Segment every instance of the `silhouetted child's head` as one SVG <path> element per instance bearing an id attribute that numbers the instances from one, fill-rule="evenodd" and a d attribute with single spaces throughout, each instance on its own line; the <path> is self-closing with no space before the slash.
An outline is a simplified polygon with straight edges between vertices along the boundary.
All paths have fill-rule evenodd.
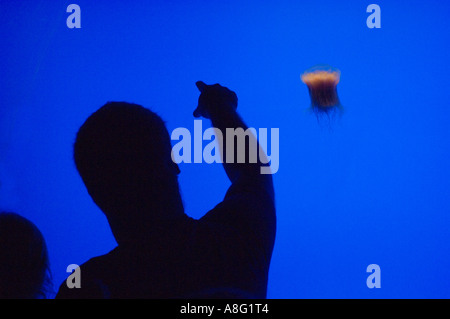
<path id="1" fill-rule="evenodd" d="M 179 194 L 177 176 L 179 172 L 178 167 L 171 159 L 171 143 L 170 136 L 161 118 L 151 111 L 139 105 L 122 102 L 109 102 L 91 115 L 79 129 L 74 146 L 74 157 L 77 168 L 92 198 L 107 216 L 111 224 L 112 218 L 120 218 L 124 222 L 123 218 L 125 214 L 130 217 L 142 216 L 143 210 L 148 214 L 169 211 L 170 204 L 176 202 L 176 198 Z"/>
<path id="2" fill-rule="evenodd" d="M 17 299 L 26 298 L 30 299 L 35 298 L 45 298 L 48 287 L 51 283 L 47 248 L 44 238 L 39 230 L 33 223 L 17 214 L 0 212 L 0 299 L 12 298 Z"/>

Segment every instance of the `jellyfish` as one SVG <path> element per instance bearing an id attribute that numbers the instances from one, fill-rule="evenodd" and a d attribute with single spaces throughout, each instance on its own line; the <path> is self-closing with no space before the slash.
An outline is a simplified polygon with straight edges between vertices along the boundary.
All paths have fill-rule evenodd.
<path id="1" fill-rule="evenodd" d="M 318 65 L 306 70 L 301 76 L 302 82 L 306 84 L 308 88 L 311 101 L 311 109 L 316 115 L 319 121 L 324 114 L 329 120 L 337 114 L 341 115 L 343 111 L 343 108 L 339 100 L 337 92 L 337 85 L 340 79 L 340 71 L 337 69 L 328 65 Z"/>

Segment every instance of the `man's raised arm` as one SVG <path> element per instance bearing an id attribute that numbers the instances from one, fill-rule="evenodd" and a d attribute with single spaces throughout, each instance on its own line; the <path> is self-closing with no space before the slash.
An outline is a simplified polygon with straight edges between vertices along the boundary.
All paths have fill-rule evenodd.
<path id="1" fill-rule="evenodd" d="M 214 128 L 221 131 L 223 138 L 223 145 L 219 145 L 222 160 L 225 171 L 233 186 L 240 184 L 257 189 L 264 189 L 273 200 L 274 195 L 272 177 L 270 174 L 261 174 L 261 167 L 268 166 L 267 160 L 267 156 L 264 151 L 260 146 L 255 136 L 248 128 L 236 111 L 237 105 L 237 97 L 235 93 L 227 88 L 218 84 L 212 85 L 207 85 L 199 80 L 196 84 L 201 93 L 198 102 L 198 106 L 194 112 L 195 117 L 204 117 L 210 119 Z"/>

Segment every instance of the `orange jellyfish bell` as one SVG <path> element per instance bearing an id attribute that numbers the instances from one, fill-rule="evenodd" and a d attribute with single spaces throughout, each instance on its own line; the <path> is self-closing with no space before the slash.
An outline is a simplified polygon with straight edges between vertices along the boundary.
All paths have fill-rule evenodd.
<path id="1" fill-rule="evenodd" d="M 339 100 L 337 92 L 337 85 L 340 80 L 340 72 L 339 70 L 328 65 L 318 65 L 307 70 L 301 75 L 301 79 L 308 87 L 311 100 L 311 108 L 317 113 L 328 113 L 336 110 L 343 110 Z"/>

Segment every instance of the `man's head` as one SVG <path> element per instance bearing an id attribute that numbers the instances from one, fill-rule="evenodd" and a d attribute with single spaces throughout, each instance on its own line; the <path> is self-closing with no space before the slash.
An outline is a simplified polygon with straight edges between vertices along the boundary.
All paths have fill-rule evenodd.
<path id="1" fill-rule="evenodd" d="M 52 284 L 47 247 L 44 237 L 36 225 L 29 220 L 15 213 L 4 212 L 0 212 L 0 299 L 46 298 L 51 289 Z"/>
<path id="2" fill-rule="evenodd" d="M 91 115 L 79 129 L 74 146 L 74 158 L 76 166 L 90 194 L 94 201 L 106 215 L 111 225 L 111 220 L 123 221 L 133 219 L 143 220 L 143 218 L 157 220 L 166 218 L 165 214 L 169 215 L 180 208 L 180 200 L 177 177 L 179 172 L 178 167 L 171 159 L 171 143 L 169 134 L 162 119 L 155 113 L 139 105 L 122 102 L 109 102 Z"/>

